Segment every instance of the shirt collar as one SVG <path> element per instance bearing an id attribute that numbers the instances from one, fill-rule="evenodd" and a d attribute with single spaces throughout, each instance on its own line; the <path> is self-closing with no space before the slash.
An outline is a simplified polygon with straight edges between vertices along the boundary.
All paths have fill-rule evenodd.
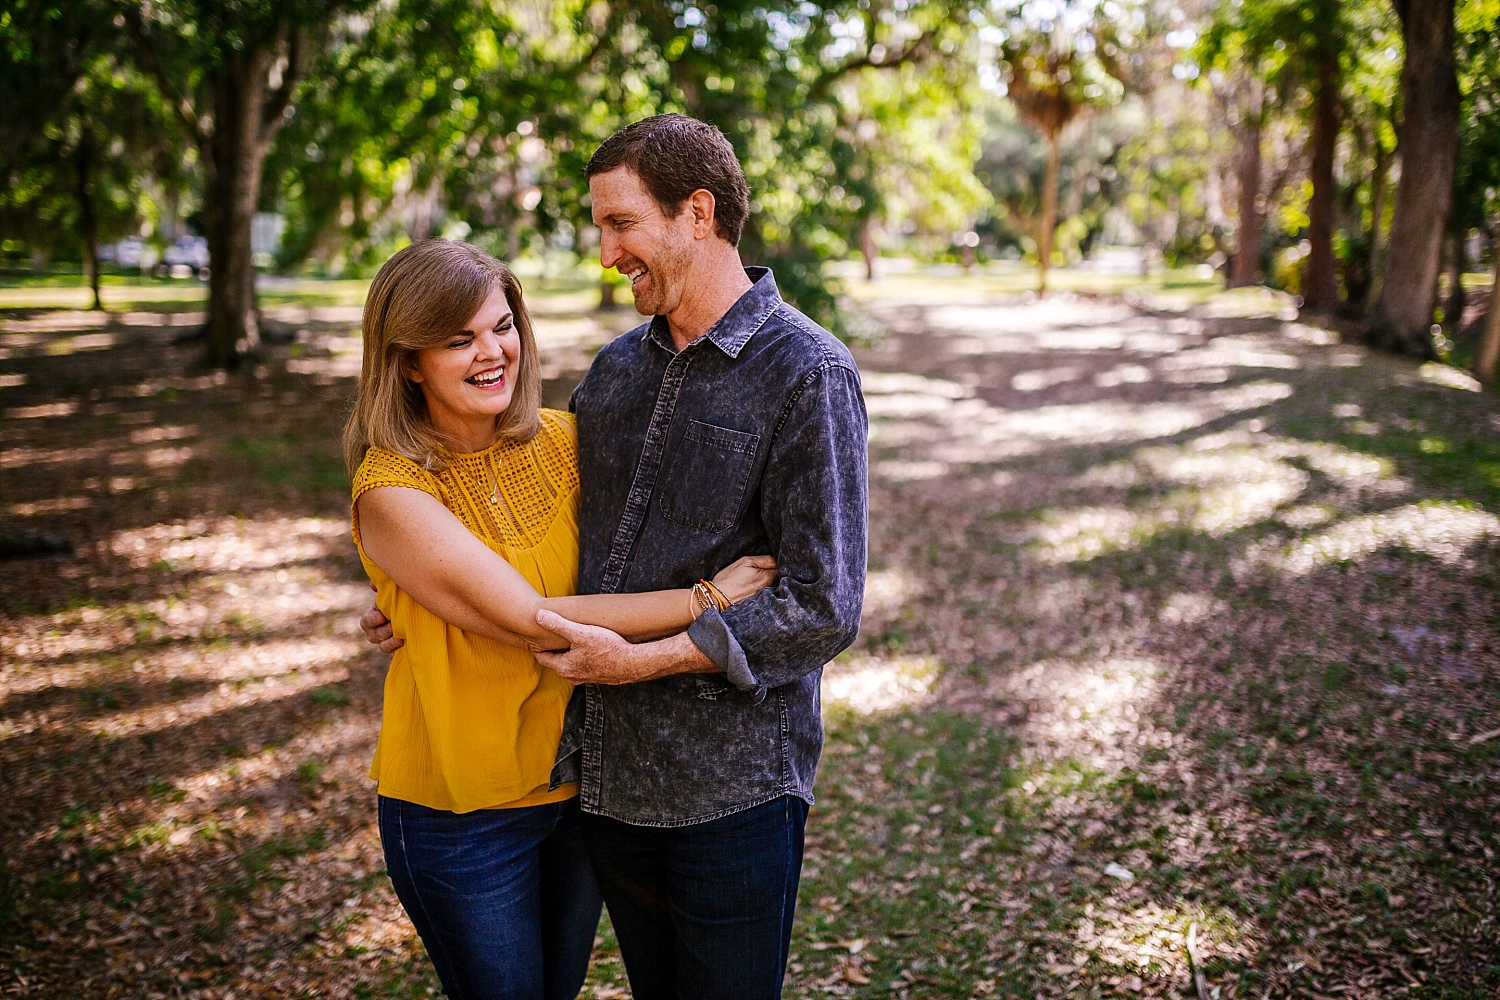
<path id="1" fill-rule="evenodd" d="M 773 274 L 769 268 L 760 266 L 745 267 L 745 273 L 753 284 L 699 340 L 707 339 L 731 358 L 736 358 L 747 342 L 760 328 L 782 302 Z M 652 339 L 659 345 L 671 352 L 676 350 L 666 318 L 658 315 L 652 319 L 643 335 Z"/>

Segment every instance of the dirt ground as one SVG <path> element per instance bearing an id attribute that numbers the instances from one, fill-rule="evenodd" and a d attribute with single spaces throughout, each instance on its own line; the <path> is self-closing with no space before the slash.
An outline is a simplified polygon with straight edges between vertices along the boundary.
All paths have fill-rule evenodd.
<path id="1" fill-rule="evenodd" d="M 894 278 L 860 294 L 872 336 L 858 348 L 872 424 L 871 568 L 862 638 L 825 675 L 829 740 L 814 810 L 787 996 L 937 997 L 1491 997 L 1500 995 L 1500 828 L 1499 405 L 1452 369 L 1371 354 L 1301 322 L 1274 294 L 1061 296 L 1034 303 L 961 278 Z M 377 727 L 384 660 L 363 648 L 353 622 L 369 596 L 349 539 L 338 435 L 357 367 L 357 306 L 288 298 L 267 311 L 277 341 L 251 369 L 227 376 L 193 369 L 194 348 L 173 341 L 193 320 L 191 302 L 100 317 L 55 308 L 0 309 L 0 529 L 67 537 L 71 553 L 0 562 L 0 996 L 23 997 L 417 997 L 437 984 L 384 876 L 366 771 Z M 549 404 L 561 404 L 597 346 L 633 318 L 587 312 L 578 296 L 536 297 Z M 629 996 L 606 922 L 586 996 Z"/>

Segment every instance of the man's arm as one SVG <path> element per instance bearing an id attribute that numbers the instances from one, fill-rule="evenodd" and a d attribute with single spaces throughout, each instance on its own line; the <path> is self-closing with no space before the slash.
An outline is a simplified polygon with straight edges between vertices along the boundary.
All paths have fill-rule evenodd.
<path id="1" fill-rule="evenodd" d="M 867 500 L 867 418 L 857 373 L 837 363 L 814 373 L 803 387 L 773 439 L 761 487 L 761 515 L 782 575 L 778 584 L 721 613 L 709 608 L 685 633 L 703 654 L 724 671 L 732 683 L 758 702 L 769 689 L 788 684 L 822 666 L 853 642 L 859 628 L 866 564 Z"/>
<path id="2" fill-rule="evenodd" d="M 543 609 L 537 624 L 568 639 L 571 648 L 563 652 L 537 652 L 539 662 L 575 683 L 624 684 L 684 673 L 721 673 L 758 702 L 768 689 L 789 683 L 822 666 L 850 644 L 858 632 L 865 576 L 867 507 L 867 419 L 856 373 L 839 365 L 817 372 L 802 390 L 774 439 L 762 485 L 762 515 L 782 575 L 779 582 L 721 613 L 712 607 L 699 616 L 686 633 L 653 642 L 632 644 L 609 630 L 573 623 Z"/>

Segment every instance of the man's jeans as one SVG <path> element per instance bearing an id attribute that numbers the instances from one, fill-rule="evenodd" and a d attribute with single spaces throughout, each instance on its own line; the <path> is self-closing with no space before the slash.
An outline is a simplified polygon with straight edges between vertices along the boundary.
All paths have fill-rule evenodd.
<path id="1" fill-rule="evenodd" d="M 781 996 L 801 868 L 808 804 L 795 796 L 786 796 L 709 822 L 677 827 L 642 827 L 587 813 L 583 814 L 584 836 L 622 951 L 635 1000 L 772 1000 Z"/>
<path id="2" fill-rule="evenodd" d="M 450 1000 L 574 1000 L 583 984 L 601 910 L 601 899 L 581 838 L 577 801 L 509 809 L 481 810 L 462 814 L 432 809 L 393 798 L 379 797 L 379 825 L 387 867 L 399 899 L 419 933 Z"/>

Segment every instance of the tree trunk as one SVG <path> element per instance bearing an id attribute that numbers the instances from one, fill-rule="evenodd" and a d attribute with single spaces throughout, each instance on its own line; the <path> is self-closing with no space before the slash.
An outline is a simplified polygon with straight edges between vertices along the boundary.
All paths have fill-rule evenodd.
<path id="1" fill-rule="evenodd" d="M 1047 155 L 1042 196 L 1042 213 L 1040 237 L 1038 241 L 1039 271 L 1038 295 L 1044 297 L 1047 287 L 1047 277 L 1052 255 L 1056 217 L 1060 156 L 1060 128 L 1047 132 Z"/>
<path id="2" fill-rule="evenodd" d="M 1441 246 L 1451 208 L 1460 106 L 1454 55 L 1454 0 L 1397 0 L 1396 9 L 1402 20 L 1406 54 L 1401 77 L 1403 117 L 1399 140 L 1403 161 L 1389 243 L 1401 251 L 1390 259 L 1366 339 L 1375 346 L 1431 359 L 1435 354 L 1430 331 L 1433 317 L 1435 281 L 1441 264 Z"/>
<path id="3" fill-rule="evenodd" d="M 859 248 L 865 264 L 866 276 L 866 281 L 872 283 L 875 279 L 875 261 L 878 255 L 873 233 L 874 225 L 873 218 L 867 215 L 861 221 L 858 234 Z"/>
<path id="4" fill-rule="evenodd" d="M 600 284 L 600 310 L 606 312 L 615 311 L 620 307 L 616 297 L 616 286 L 607 278 L 602 278 Z"/>
<path id="5" fill-rule="evenodd" d="M 1238 188 L 1238 221 L 1236 238 L 1237 244 L 1228 287 L 1241 287 L 1257 285 L 1261 282 L 1260 259 L 1263 224 L 1260 197 L 1262 164 L 1261 143 L 1262 128 L 1259 119 L 1247 119 L 1241 121 L 1236 138 L 1237 142 L 1236 169 Z"/>
<path id="6" fill-rule="evenodd" d="M 1380 260 L 1381 252 L 1381 239 L 1390 164 L 1394 154 L 1388 153 L 1380 143 L 1378 129 L 1375 136 L 1376 152 L 1371 199 L 1372 216 L 1368 237 L 1369 252 L 1368 267 L 1370 284 L 1364 304 L 1366 312 L 1372 307 L 1381 284 Z"/>
<path id="7" fill-rule="evenodd" d="M 1311 163 L 1312 195 L 1310 199 L 1308 237 L 1310 246 L 1303 286 L 1304 311 L 1316 314 L 1331 314 L 1337 306 L 1337 284 L 1332 242 L 1335 208 L 1334 160 L 1339 130 L 1339 65 L 1337 53 L 1320 57 L 1314 106 Z"/>
<path id="8" fill-rule="evenodd" d="M 1493 388 L 1497 364 L 1500 359 L 1500 239 L 1492 239 L 1492 281 L 1490 295 L 1486 311 L 1485 324 L 1473 365 L 1473 375 L 1487 387 Z M 1500 235 L 1500 219 L 1497 219 L 1492 233 Z"/>
<path id="9" fill-rule="evenodd" d="M 1462 333 L 1462 319 L 1466 301 L 1466 297 L 1462 282 L 1462 276 L 1467 267 L 1465 239 L 1466 233 L 1456 232 L 1451 235 L 1451 249 L 1448 257 L 1449 271 L 1449 282 L 1447 299 L 1444 304 L 1444 323 L 1451 329 L 1454 340 Z"/>
<path id="10" fill-rule="evenodd" d="M 78 144 L 75 153 L 75 162 L 81 226 L 85 245 L 84 268 L 92 293 L 92 310 L 103 311 L 100 286 L 97 215 L 95 209 L 95 189 L 93 179 L 93 145 L 91 132 L 86 121 L 82 125 Z"/>
<path id="11" fill-rule="evenodd" d="M 236 368 L 242 355 L 258 348 L 260 340 L 251 235 L 264 161 L 274 128 L 263 123 L 268 96 L 267 71 L 272 55 L 264 48 L 234 56 L 215 85 L 213 95 L 215 124 L 204 161 L 206 183 L 204 221 L 211 263 L 208 308 L 206 362 L 215 367 Z"/>

